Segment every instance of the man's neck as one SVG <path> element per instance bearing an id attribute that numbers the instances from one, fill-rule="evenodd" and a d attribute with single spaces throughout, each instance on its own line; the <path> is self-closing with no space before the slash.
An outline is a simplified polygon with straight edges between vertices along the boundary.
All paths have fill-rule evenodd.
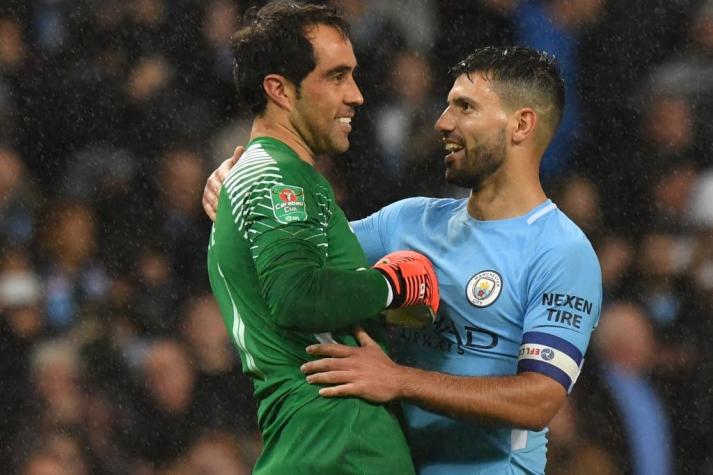
<path id="1" fill-rule="evenodd" d="M 301 159 L 311 165 L 314 165 L 315 157 L 312 151 L 294 128 L 279 121 L 273 120 L 266 117 L 257 117 L 253 123 L 250 136 L 251 140 L 261 137 L 269 137 L 281 141 L 291 148 Z"/>
<path id="2" fill-rule="evenodd" d="M 506 219 L 524 215 L 547 199 L 540 183 L 538 169 L 534 167 L 518 170 L 509 170 L 504 166 L 497 173 L 490 177 L 477 189 L 472 190 L 467 205 L 468 213 L 474 218 L 480 220 L 495 220 Z"/>

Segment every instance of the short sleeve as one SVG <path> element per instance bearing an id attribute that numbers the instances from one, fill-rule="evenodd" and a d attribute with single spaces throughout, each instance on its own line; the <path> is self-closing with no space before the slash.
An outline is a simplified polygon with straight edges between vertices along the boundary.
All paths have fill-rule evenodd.
<path id="1" fill-rule="evenodd" d="M 602 291 L 600 267 L 595 252 L 583 236 L 582 239 L 550 247 L 544 251 L 532 262 L 528 280 L 527 299 L 523 328 L 523 336 L 518 361 L 518 373 L 528 371 L 538 372 L 556 380 L 569 392 L 575 383 L 581 369 L 591 333 L 598 323 L 601 306 Z"/>

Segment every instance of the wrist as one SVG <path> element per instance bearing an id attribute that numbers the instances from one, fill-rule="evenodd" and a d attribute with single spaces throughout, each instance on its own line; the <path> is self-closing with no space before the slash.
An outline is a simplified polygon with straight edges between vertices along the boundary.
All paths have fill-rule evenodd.
<path id="1" fill-rule="evenodd" d="M 387 295 L 385 304 L 384 308 L 389 308 L 390 306 L 393 302 L 394 297 L 394 293 L 392 287 L 392 286 L 389 280 L 386 276 L 382 274 L 386 283 L 387 289 Z"/>
<path id="2" fill-rule="evenodd" d="M 387 266 L 374 266 L 373 269 L 379 272 L 384 279 L 387 287 L 387 294 L 388 292 L 385 308 L 397 308 L 403 305 L 403 285 L 400 281 L 400 276 L 395 268 Z"/>
<path id="3" fill-rule="evenodd" d="M 421 371 L 415 368 L 406 366 L 396 365 L 397 369 L 395 376 L 393 379 L 395 388 L 394 391 L 395 395 L 394 399 L 405 400 L 412 400 L 416 398 L 419 384 L 419 374 Z"/>

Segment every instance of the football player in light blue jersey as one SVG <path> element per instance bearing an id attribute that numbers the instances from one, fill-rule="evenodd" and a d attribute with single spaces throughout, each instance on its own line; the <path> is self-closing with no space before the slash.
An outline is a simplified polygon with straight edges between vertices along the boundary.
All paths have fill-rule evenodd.
<path id="1" fill-rule="evenodd" d="M 526 48 L 481 48 L 453 68 L 455 82 L 449 94 L 447 107 L 435 125 L 446 147 L 446 180 L 472 190 L 468 200 L 416 198 L 402 200 L 352 225 L 369 259 L 373 260 L 396 249 L 414 249 L 429 256 L 436 268 L 442 300 L 437 324 L 424 330 L 400 329 L 396 347 L 398 366 L 386 357 L 364 332 L 359 332 L 362 348 L 321 345 L 309 348 L 310 353 L 326 357 L 303 366 L 311 383 L 331 385 L 320 390 L 325 397 L 358 396 L 377 402 L 404 400 L 407 436 L 420 474 L 495 474 L 544 473 L 546 458 L 546 427 L 577 379 L 592 330 L 597 324 L 601 302 L 601 275 L 597 257 L 583 232 L 548 200 L 541 186 L 538 173 L 540 159 L 560 120 L 563 104 L 563 84 L 551 57 Z"/>
<path id="2" fill-rule="evenodd" d="M 480 48 L 452 69 L 455 81 L 449 94 L 447 107 L 436 123 L 446 149 L 446 180 L 472 190 L 468 200 L 413 198 L 398 202 L 351 226 L 371 261 L 396 249 L 413 249 L 429 256 L 437 271 L 442 300 L 436 325 L 423 330 L 399 329 L 396 341 L 397 364 L 388 358 L 363 330 L 356 330 L 361 348 L 329 344 L 310 346 L 308 352 L 325 357 L 302 366 L 310 383 L 328 385 L 319 391 L 325 397 L 358 396 L 375 402 L 404 401 L 407 437 L 420 474 L 542 474 L 546 463 L 546 425 L 557 412 L 577 379 L 592 329 L 597 325 L 601 303 L 601 275 L 596 255 L 583 233 L 546 196 L 539 181 L 539 162 L 560 120 L 564 98 L 564 86 L 552 58 L 528 48 Z M 211 214 L 213 189 L 231 163 L 227 162 L 209 178 L 203 199 L 207 214 Z"/>
<path id="3" fill-rule="evenodd" d="M 489 379 L 423 378 L 414 373 L 413 384 L 422 384 L 424 393 L 405 398 L 414 402 L 404 404 L 409 444 L 420 474 L 483 473 L 543 473 L 545 464 L 545 425 L 576 380 L 591 331 L 598 318 L 601 294 L 598 262 L 594 253 L 580 230 L 548 200 L 521 216 L 495 220 L 480 220 L 469 215 L 466 200 L 411 198 L 391 205 L 368 218 L 352 225 L 368 257 L 373 260 L 394 249 L 417 249 L 430 257 L 437 271 L 441 292 L 441 309 L 437 324 L 424 330 L 400 329 L 395 347 L 399 364 L 460 376 L 514 376 Z M 380 373 L 380 378 L 390 378 L 389 373 Z M 440 413 L 457 415 L 455 420 Z"/>

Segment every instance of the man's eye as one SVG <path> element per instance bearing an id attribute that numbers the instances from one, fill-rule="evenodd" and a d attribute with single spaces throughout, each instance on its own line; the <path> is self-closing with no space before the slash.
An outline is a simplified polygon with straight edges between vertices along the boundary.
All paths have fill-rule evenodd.
<path id="1" fill-rule="evenodd" d="M 338 82 L 340 82 L 344 80 L 346 76 L 344 73 L 342 73 L 334 75 L 334 79 Z"/>

